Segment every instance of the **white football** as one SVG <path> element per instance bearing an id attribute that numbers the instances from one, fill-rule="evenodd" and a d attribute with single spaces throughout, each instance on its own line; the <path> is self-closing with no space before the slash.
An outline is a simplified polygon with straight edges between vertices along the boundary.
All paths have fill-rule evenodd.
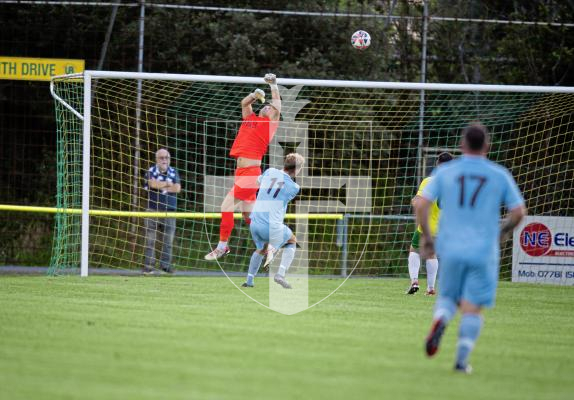
<path id="1" fill-rule="evenodd" d="M 352 34 L 351 43 L 353 47 L 360 50 L 364 50 L 368 48 L 370 46 L 371 42 L 371 38 L 368 32 L 361 30 L 359 30 Z"/>

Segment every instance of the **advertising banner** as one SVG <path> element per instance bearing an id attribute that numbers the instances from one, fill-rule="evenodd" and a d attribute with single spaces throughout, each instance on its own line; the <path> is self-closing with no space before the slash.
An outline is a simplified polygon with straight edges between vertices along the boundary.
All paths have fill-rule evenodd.
<path id="1" fill-rule="evenodd" d="M 555 217 L 527 216 L 514 231 L 513 242 L 513 255 L 512 282 L 548 283 L 563 285 L 574 285 L 574 217 Z"/>
<path id="2" fill-rule="evenodd" d="M 42 81 L 49 81 L 53 76 L 83 72 L 85 64 L 84 60 L 70 59 L 52 59 L 34 58 L 12 57 L 6 57 L 0 56 L 0 79 L 15 80 Z"/>

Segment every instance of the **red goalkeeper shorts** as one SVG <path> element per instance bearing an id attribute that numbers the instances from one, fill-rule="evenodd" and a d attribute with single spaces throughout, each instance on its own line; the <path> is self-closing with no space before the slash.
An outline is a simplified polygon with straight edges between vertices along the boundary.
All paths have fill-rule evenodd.
<path id="1" fill-rule="evenodd" d="M 255 202 L 257 191 L 259 186 L 257 180 L 261 173 L 261 168 L 258 166 L 250 166 L 252 167 L 238 168 L 235 172 L 235 182 L 232 190 L 234 198 L 237 199 L 248 202 Z"/>

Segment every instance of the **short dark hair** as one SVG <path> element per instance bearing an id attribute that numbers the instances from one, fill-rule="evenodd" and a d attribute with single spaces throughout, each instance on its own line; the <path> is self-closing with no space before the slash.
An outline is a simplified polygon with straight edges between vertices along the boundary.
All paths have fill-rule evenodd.
<path id="1" fill-rule="evenodd" d="M 437 165 L 450 161 L 454 158 L 451 153 L 447 152 L 442 152 L 444 153 L 440 153 L 437 158 Z"/>
<path id="2" fill-rule="evenodd" d="M 463 129 L 463 136 L 467 146 L 470 150 L 474 151 L 478 151 L 482 150 L 486 142 L 488 142 L 489 135 L 486 127 L 479 123 L 475 123 Z"/>

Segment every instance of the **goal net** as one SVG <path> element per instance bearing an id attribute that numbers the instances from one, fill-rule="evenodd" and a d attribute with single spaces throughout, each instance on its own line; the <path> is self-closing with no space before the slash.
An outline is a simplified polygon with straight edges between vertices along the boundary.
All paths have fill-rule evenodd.
<path id="1" fill-rule="evenodd" d="M 297 179 L 302 191 L 289 206 L 286 223 L 292 228 L 307 259 L 293 265 L 309 274 L 331 276 L 408 276 L 407 254 L 415 227 L 411 201 L 421 180 L 431 172 L 439 152 L 449 151 L 457 157 L 461 129 L 472 121 L 480 120 L 492 133 L 490 158 L 510 169 L 524 195 L 531 215 L 572 216 L 573 204 L 572 182 L 573 172 L 574 94 L 529 87 L 413 84 L 278 79 L 283 105 L 280 124 L 261 167 L 281 167 L 284 154 L 297 151 L 306 158 L 305 168 Z M 251 78 L 98 72 L 88 71 L 83 75 L 53 79 L 58 135 L 58 209 L 51 267 L 53 272 L 79 267 L 83 258 L 92 273 L 103 270 L 141 271 L 146 253 L 146 217 L 165 222 L 166 217 L 175 218 L 175 236 L 172 249 L 172 263 L 178 273 L 245 273 L 255 245 L 237 207 L 229 245 L 232 252 L 217 262 L 203 259 L 218 243 L 222 201 L 234 183 L 235 160 L 228 155 L 241 122 L 241 99 L 258 87 L 270 97 L 269 88 L 261 78 Z M 175 212 L 149 214 L 145 174 L 156 163 L 155 152 L 163 147 L 171 153 L 170 165 L 179 172 L 181 187 Z M 510 279 L 511 241 L 502 250 L 501 278 Z M 157 260 L 161 257 L 163 238 L 159 223 L 155 252 Z"/>

